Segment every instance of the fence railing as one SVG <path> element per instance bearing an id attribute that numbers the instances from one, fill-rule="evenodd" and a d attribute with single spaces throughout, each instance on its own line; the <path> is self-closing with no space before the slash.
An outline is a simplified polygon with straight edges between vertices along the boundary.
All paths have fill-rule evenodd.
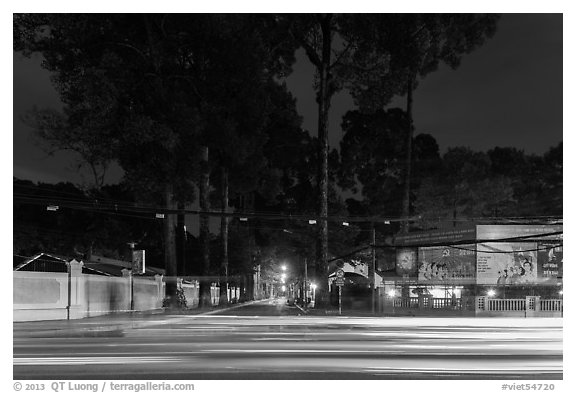
<path id="1" fill-rule="evenodd" d="M 488 299 L 487 304 L 486 302 L 486 307 L 488 311 L 526 311 L 526 299 Z"/>
<path id="2" fill-rule="evenodd" d="M 453 299 L 454 298 L 431 298 L 433 299 L 432 306 L 435 309 L 460 309 L 461 307 L 461 299 L 457 298 Z"/>
<path id="3" fill-rule="evenodd" d="M 434 298 L 430 296 L 422 296 L 418 297 L 394 298 L 392 304 L 394 308 L 399 309 L 467 310 L 481 315 L 491 313 L 491 315 L 517 315 L 521 313 L 526 316 L 544 315 L 549 316 L 561 316 L 563 311 L 563 299 L 542 299 L 538 296 L 528 296 L 522 299 L 493 299 L 486 296 L 481 296 L 475 297 L 475 306 L 474 303 L 474 298 Z"/>
<path id="4" fill-rule="evenodd" d="M 394 307 L 397 308 L 418 308 L 419 306 L 419 302 L 417 297 L 411 297 L 409 298 L 395 298 L 394 301 Z"/>
<path id="5" fill-rule="evenodd" d="M 563 300 L 561 299 L 543 299 L 545 300 L 540 300 L 540 310 L 543 311 L 547 311 L 562 312 L 563 310 Z"/>

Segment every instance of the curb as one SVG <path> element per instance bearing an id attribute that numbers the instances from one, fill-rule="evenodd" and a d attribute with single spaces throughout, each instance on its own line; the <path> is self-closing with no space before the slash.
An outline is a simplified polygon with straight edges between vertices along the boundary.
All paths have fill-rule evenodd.
<path id="1" fill-rule="evenodd" d="M 230 310 L 251 305 L 257 303 L 266 301 L 271 299 L 262 299 L 247 302 L 228 307 L 190 315 L 182 314 L 173 314 L 174 318 L 167 320 L 163 320 L 153 321 L 149 320 L 145 321 L 128 321 L 107 327 L 97 326 L 79 326 L 71 327 L 65 326 L 53 328 L 35 330 L 31 329 L 21 330 L 14 330 L 14 323 L 13 326 L 13 339 L 24 339 L 28 337 L 41 338 L 66 338 L 99 337 L 119 337 L 123 336 L 122 329 L 137 328 L 154 325 L 171 323 L 177 320 L 189 319 L 199 316 L 211 315 Z M 36 322 L 40 324 L 47 321 L 27 321 L 21 323 L 32 323 Z M 88 317 L 72 321 L 89 321 Z M 164 311 L 152 313 L 159 315 L 165 315 Z M 67 320 L 61 320 L 64 322 L 70 322 Z M 148 310 L 141 313 L 149 312 Z"/>
<path id="2" fill-rule="evenodd" d="M 234 309 L 243 307 L 262 302 L 270 300 L 271 299 L 261 299 L 259 300 L 255 300 L 247 302 L 224 308 L 220 309 L 217 309 L 210 311 L 202 313 L 191 315 L 191 317 L 195 316 L 210 315 L 216 314 L 222 312 Z"/>

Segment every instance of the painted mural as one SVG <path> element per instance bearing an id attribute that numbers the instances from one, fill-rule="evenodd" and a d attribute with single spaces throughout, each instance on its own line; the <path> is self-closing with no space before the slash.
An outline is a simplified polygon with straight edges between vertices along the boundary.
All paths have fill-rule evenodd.
<path id="1" fill-rule="evenodd" d="M 475 282 L 475 245 L 460 245 L 458 246 L 445 246 L 423 247 L 419 248 L 418 252 L 419 256 L 418 269 L 418 283 L 441 284 L 467 284 Z"/>

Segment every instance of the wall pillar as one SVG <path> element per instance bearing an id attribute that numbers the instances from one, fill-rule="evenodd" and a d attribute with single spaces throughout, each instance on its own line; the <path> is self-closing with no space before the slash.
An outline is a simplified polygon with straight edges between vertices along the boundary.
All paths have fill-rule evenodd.
<path id="1" fill-rule="evenodd" d="M 475 299 L 475 312 L 476 314 L 480 314 L 486 311 L 487 305 L 487 297 L 485 296 L 476 296 Z"/>
<path id="2" fill-rule="evenodd" d="M 155 280 L 157 288 L 157 292 L 156 305 L 157 308 L 161 308 L 163 304 L 164 295 L 163 280 L 163 276 L 161 275 L 156 274 L 155 276 Z"/>
<path id="3" fill-rule="evenodd" d="M 526 296 L 526 317 L 533 317 L 539 313 L 541 309 L 540 300 L 540 296 Z"/>
<path id="4" fill-rule="evenodd" d="M 85 281 L 82 272 L 83 262 L 74 259 L 67 263 L 68 275 L 68 296 L 67 319 L 79 319 L 84 317 L 86 307 L 85 290 Z"/>
<path id="5" fill-rule="evenodd" d="M 132 311 L 133 310 L 135 309 L 134 304 L 133 276 L 132 271 L 131 269 L 123 269 L 121 270 L 122 274 L 122 277 L 126 279 L 126 289 L 128 296 L 126 297 L 130 300 L 128 300 L 128 309 Z"/>

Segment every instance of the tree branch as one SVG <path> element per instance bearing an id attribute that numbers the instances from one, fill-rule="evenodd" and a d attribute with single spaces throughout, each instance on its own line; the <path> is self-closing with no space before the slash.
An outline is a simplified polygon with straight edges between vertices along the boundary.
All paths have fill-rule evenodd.
<path id="1" fill-rule="evenodd" d="M 320 57 L 317 53 L 313 46 L 308 42 L 306 36 L 302 33 L 298 31 L 298 26 L 294 26 L 291 21 L 287 29 L 292 36 L 304 49 L 308 57 L 315 67 L 320 68 L 322 63 Z"/>
<path id="2" fill-rule="evenodd" d="M 328 66 L 328 70 L 330 70 L 339 63 L 340 60 L 346 55 L 350 48 L 354 46 L 353 43 L 349 42 L 347 46 L 340 54 L 335 60 L 333 63 Z"/>

